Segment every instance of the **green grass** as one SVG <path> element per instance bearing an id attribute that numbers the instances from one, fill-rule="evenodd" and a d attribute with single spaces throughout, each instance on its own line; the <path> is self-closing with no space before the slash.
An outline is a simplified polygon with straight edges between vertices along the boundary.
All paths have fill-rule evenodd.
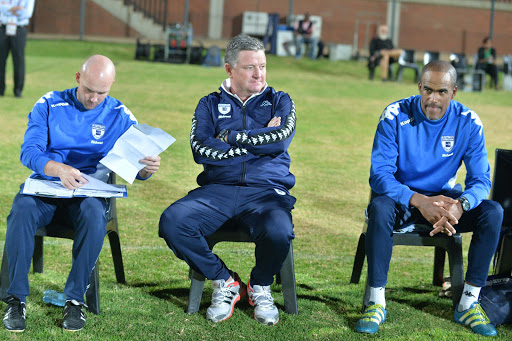
<path id="1" fill-rule="evenodd" d="M 331 62 L 268 57 L 268 84 L 291 94 L 297 108 L 297 133 L 291 146 L 292 172 L 296 175 L 297 183 L 292 193 L 298 200 L 293 212 L 296 236 L 294 248 L 299 315 L 291 315 L 281 312 L 279 325 L 272 327 L 259 325 L 252 317 L 253 311 L 246 302 L 239 304 L 231 320 L 218 324 L 209 323 L 204 317 L 211 293 L 210 282 L 206 284 L 200 312 L 191 316 L 185 313 L 189 285 L 187 265 L 175 257 L 158 235 L 158 219 L 164 208 L 196 187 L 195 178 L 202 168 L 193 162 L 189 144 L 189 136 L 192 114 L 199 99 L 219 87 L 226 74 L 222 68 L 133 61 L 134 45 L 69 41 L 29 40 L 27 46 L 27 69 L 26 86 L 23 99 L 12 98 L 12 65 L 8 65 L 6 96 L 0 99 L 0 123 L 4 132 L 0 138 L 0 240 L 4 240 L 6 218 L 19 185 L 31 172 L 19 163 L 19 153 L 26 125 L 26 118 L 34 103 L 46 92 L 75 86 L 75 73 L 85 58 L 94 53 L 107 54 L 117 65 L 117 78 L 110 94 L 123 101 L 141 122 L 160 127 L 175 137 L 178 141 L 162 154 L 162 165 L 158 173 L 148 181 L 129 185 L 129 198 L 118 200 L 120 232 L 127 283 L 122 285 L 116 283 L 109 245 L 106 240 L 100 258 L 101 315 L 88 314 L 87 327 L 74 337 L 85 340 L 227 340 L 231 339 L 278 340 L 356 340 L 369 338 L 353 331 L 361 307 L 365 274 L 358 285 L 348 284 L 358 238 L 363 224 L 363 214 L 368 198 L 369 157 L 376 125 L 383 108 L 391 102 L 417 93 L 417 87 L 407 69 L 402 84 L 368 81 L 365 63 L 350 61 Z M 373 339 L 402 340 L 418 339 L 478 340 L 470 330 L 452 322 L 451 300 L 437 297 L 438 288 L 431 285 L 433 248 L 399 246 L 394 249 L 387 288 L 388 320 Z M 60 327 L 62 309 L 46 305 L 41 299 L 46 289 L 62 290 L 70 267 L 71 241 L 49 238 L 45 241 L 45 273 L 29 275 L 31 291 L 27 308 L 27 329 L 20 339 L 67 339 Z M 456 98 L 477 112 L 484 124 L 490 161 L 493 166 L 495 148 L 512 149 L 510 112 L 512 95 L 487 89 L 482 93 L 458 93 Z M 215 249 L 228 266 L 247 279 L 254 261 L 253 245 L 221 243 Z M 512 327 L 498 327 L 499 339 L 512 339 Z M 277 305 L 282 308 L 284 303 L 279 285 L 273 285 Z M 0 328 L 0 340 L 19 338 Z M 464 247 L 466 252 L 471 236 L 464 236 Z"/>

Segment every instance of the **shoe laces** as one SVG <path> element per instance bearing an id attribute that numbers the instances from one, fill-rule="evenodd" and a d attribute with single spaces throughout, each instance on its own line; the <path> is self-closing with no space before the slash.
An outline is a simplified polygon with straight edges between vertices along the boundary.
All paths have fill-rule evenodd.
<path id="1" fill-rule="evenodd" d="M 227 286 L 225 280 L 221 280 L 220 282 L 214 284 L 214 290 L 212 296 L 212 305 L 219 305 L 223 303 L 230 303 L 232 299 L 236 296 L 237 293 L 235 284 L 237 283 L 236 281 L 232 282 Z"/>
<path id="2" fill-rule="evenodd" d="M 86 315 L 82 308 L 83 307 L 87 309 L 88 307 L 83 303 L 78 302 L 75 300 L 71 300 L 69 304 L 66 307 L 65 312 L 66 316 L 68 314 L 71 316 L 75 317 L 84 318 L 85 320 Z"/>
<path id="3" fill-rule="evenodd" d="M 382 305 L 378 304 L 373 304 L 366 307 L 366 308 L 362 316 L 361 320 L 375 322 L 376 319 L 380 325 L 380 321 L 382 321 L 384 317 L 383 312 L 384 309 Z"/>
<path id="4" fill-rule="evenodd" d="M 25 320 L 26 312 L 24 305 L 16 298 L 12 296 L 5 299 L 4 298 L 4 302 L 8 303 L 8 305 L 5 310 L 7 314 L 10 319 L 17 319 L 21 318 Z"/>
<path id="5" fill-rule="evenodd" d="M 470 312 L 478 316 L 479 320 L 481 320 L 487 324 L 489 324 L 491 323 L 482 307 L 481 306 L 480 304 L 476 304 L 474 308 L 470 309 Z"/>
<path id="6" fill-rule="evenodd" d="M 269 310 L 274 308 L 274 300 L 271 294 L 270 287 L 271 286 L 258 286 L 262 289 L 257 291 L 251 290 L 251 299 L 254 303 L 256 305 L 260 308 L 265 310 Z"/>

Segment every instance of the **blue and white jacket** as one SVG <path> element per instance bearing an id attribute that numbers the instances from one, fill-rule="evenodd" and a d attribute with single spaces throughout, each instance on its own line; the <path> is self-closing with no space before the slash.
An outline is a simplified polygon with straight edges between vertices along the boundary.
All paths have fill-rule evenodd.
<path id="1" fill-rule="evenodd" d="M 203 165 L 204 171 L 197 177 L 197 181 L 200 186 L 213 183 L 220 184 L 243 186 L 253 186 L 277 188 L 287 192 L 295 183 L 295 177 L 289 172 L 290 158 L 287 150 L 295 133 L 296 123 L 295 106 L 289 95 L 267 86 L 258 94 L 252 96 L 243 103 L 237 96 L 229 92 L 230 86 L 230 80 L 226 79 L 220 87 L 220 92 L 211 93 L 200 100 L 193 116 L 190 140 L 195 162 Z M 281 125 L 277 127 L 266 127 L 268 123 L 275 115 L 281 117 Z M 216 138 L 220 131 L 225 129 L 229 131 L 227 144 Z"/>
<path id="2" fill-rule="evenodd" d="M 422 96 L 418 95 L 389 104 L 382 114 L 375 136 L 371 158 L 370 186 L 377 194 L 389 196 L 398 203 L 408 206 L 410 199 L 415 192 L 429 196 L 451 190 L 455 187 L 457 172 L 463 161 L 467 171 L 463 196 L 467 198 L 472 209 L 477 206 L 488 196 L 491 185 L 490 176 L 490 167 L 485 146 L 484 132 L 482 123 L 477 113 L 452 99 L 444 116 L 438 120 L 429 120 L 423 113 L 420 102 Z"/>
<path id="3" fill-rule="evenodd" d="M 53 91 L 46 94 L 37 101 L 29 115 L 27 128 L 21 150 L 21 163 L 35 172 L 34 176 L 58 180 L 44 175 L 44 166 L 51 160 L 71 166 L 86 174 L 96 173 L 99 160 L 105 156 L 120 136 L 133 124 L 137 124 L 137 120 L 129 110 L 118 100 L 108 96 L 95 109 L 87 110 L 76 98 L 77 87 L 60 92 Z"/>

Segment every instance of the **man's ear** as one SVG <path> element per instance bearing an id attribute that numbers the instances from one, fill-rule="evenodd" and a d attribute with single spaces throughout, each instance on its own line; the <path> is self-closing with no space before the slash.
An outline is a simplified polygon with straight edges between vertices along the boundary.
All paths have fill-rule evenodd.
<path id="1" fill-rule="evenodd" d="M 76 80 L 79 85 L 80 82 L 80 73 L 78 72 L 76 72 L 75 77 L 76 75 Z"/>
<path id="2" fill-rule="evenodd" d="M 225 65 L 224 66 L 226 71 L 229 77 L 230 76 L 231 78 L 232 69 L 233 69 L 229 63 L 225 63 Z"/>

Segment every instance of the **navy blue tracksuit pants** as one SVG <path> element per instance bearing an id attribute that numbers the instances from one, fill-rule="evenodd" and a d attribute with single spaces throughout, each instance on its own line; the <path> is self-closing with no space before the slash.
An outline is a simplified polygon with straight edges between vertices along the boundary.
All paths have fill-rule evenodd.
<path id="1" fill-rule="evenodd" d="M 79 302 L 83 302 L 85 293 L 90 281 L 90 275 L 100 254 L 106 232 L 107 219 L 106 214 L 107 204 L 104 198 L 74 198 L 70 199 L 38 197 L 25 195 L 18 193 L 13 202 L 12 209 L 7 219 L 7 227 L 5 245 L 9 268 L 10 286 L 6 293 L 17 296 L 23 302 L 29 293 L 28 273 L 30 269 L 34 248 L 34 237 L 36 230 L 49 224 L 55 215 L 60 219 L 71 224 L 75 228 L 76 232 L 72 250 L 72 266 L 64 290 L 67 299 L 73 299 Z"/>
<path id="2" fill-rule="evenodd" d="M 432 225 L 426 221 L 417 208 L 411 208 L 396 204 L 390 197 L 382 195 L 374 198 L 368 207 L 368 229 L 366 233 L 366 250 L 368 262 L 368 284 L 372 287 L 384 287 L 387 283 L 387 276 L 393 247 L 392 238 L 394 229 L 416 223 Z M 490 264 L 498 243 L 503 217 L 503 209 L 499 203 L 485 199 L 481 204 L 467 212 L 464 212 L 458 224 L 454 226 L 457 232 L 473 232 L 468 254 L 468 263 L 465 280 L 475 286 L 484 287 L 487 279 Z"/>
<path id="3" fill-rule="evenodd" d="M 228 269 L 224 263 L 209 248 L 205 239 L 219 229 L 226 221 L 231 220 L 235 222 L 238 228 L 247 229 L 255 241 L 255 253 L 256 263 L 251 273 L 251 284 L 266 286 L 272 284 L 274 275 L 279 272 L 288 253 L 291 241 L 294 237 L 291 211 L 296 200 L 293 196 L 289 195 L 282 191 L 266 188 L 245 187 L 226 185 L 210 184 L 191 191 L 188 195 L 174 203 L 165 210 L 160 218 L 159 231 L 159 236 L 163 238 L 179 259 L 185 260 L 188 265 L 209 279 L 213 280 L 222 279 L 227 280 L 230 276 Z"/>

